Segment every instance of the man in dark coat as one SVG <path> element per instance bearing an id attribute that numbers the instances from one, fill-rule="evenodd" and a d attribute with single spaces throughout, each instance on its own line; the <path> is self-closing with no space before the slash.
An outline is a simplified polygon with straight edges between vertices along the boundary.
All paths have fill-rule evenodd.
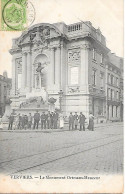
<path id="1" fill-rule="evenodd" d="M 74 119 L 75 130 L 77 130 L 78 122 L 78 117 L 77 112 L 75 112 Z"/>
<path id="2" fill-rule="evenodd" d="M 72 131 L 74 128 L 74 115 L 73 117 L 72 112 L 70 112 L 69 119 L 69 131 L 72 127 Z"/>
<path id="3" fill-rule="evenodd" d="M 24 115 L 24 129 L 26 130 L 28 127 L 28 116 L 26 115 Z"/>
<path id="4" fill-rule="evenodd" d="M 58 115 L 59 116 L 57 112 L 55 112 L 54 115 L 54 129 L 57 129 Z"/>
<path id="5" fill-rule="evenodd" d="M 82 112 L 80 112 L 79 118 L 80 128 L 80 132 L 81 130 L 85 131 L 85 119 L 86 119 L 84 115 L 83 116 Z"/>
<path id="6" fill-rule="evenodd" d="M 44 111 L 41 116 L 41 129 L 46 129 L 46 115 Z"/>
<path id="7" fill-rule="evenodd" d="M 38 130 L 38 127 L 40 119 L 40 115 L 38 111 L 34 114 L 34 124 L 33 129 L 35 129 L 35 126 Z"/>
<path id="8" fill-rule="evenodd" d="M 24 129 L 24 125 L 25 119 L 24 113 L 22 116 L 21 123 L 21 128 Z"/>
<path id="9" fill-rule="evenodd" d="M 9 123 L 8 130 L 12 130 L 14 120 L 14 116 L 11 112 L 11 114 L 9 118 Z"/>
<path id="10" fill-rule="evenodd" d="M 51 129 L 55 128 L 54 127 L 54 113 L 52 111 L 51 116 Z"/>

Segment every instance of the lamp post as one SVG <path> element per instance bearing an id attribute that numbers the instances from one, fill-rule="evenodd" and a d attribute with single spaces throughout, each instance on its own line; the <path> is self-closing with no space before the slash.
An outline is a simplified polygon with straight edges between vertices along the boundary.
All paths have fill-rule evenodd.
<path id="1" fill-rule="evenodd" d="M 61 89 L 58 93 L 59 94 L 59 98 L 60 108 L 60 112 L 62 112 L 62 104 L 63 92 Z"/>

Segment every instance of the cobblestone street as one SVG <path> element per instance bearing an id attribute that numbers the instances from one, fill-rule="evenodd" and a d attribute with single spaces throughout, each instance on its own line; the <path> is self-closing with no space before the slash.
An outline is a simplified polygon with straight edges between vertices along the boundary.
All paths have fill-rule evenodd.
<path id="1" fill-rule="evenodd" d="M 114 173 L 118 174 L 122 173 L 123 169 L 123 123 L 112 123 L 110 124 L 102 124 L 102 127 L 96 127 L 94 131 L 63 131 L 59 132 L 39 131 L 0 131 L 0 171 L 6 174 L 26 173 L 27 174 L 31 173 L 48 174 L 64 174 L 67 172 L 71 174 L 84 174 L 82 173 L 91 174 L 110 174 Z"/>

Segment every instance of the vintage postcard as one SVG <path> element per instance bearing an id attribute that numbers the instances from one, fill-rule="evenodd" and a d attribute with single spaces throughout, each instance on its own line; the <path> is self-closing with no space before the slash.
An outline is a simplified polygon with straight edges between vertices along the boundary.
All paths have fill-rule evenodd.
<path id="1" fill-rule="evenodd" d="M 0 193 L 123 193 L 123 92 L 124 79 L 123 38 L 123 0 L 0 0 Z"/>

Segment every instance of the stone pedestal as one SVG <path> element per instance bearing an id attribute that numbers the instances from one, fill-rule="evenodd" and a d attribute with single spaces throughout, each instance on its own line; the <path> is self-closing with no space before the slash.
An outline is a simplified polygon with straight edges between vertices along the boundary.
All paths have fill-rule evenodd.
<path id="1" fill-rule="evenodd" d="M 53 112 L 55 111 L 55 104 L 50 103 L 49 106 L 49 107 L 48 111 Z"/>

